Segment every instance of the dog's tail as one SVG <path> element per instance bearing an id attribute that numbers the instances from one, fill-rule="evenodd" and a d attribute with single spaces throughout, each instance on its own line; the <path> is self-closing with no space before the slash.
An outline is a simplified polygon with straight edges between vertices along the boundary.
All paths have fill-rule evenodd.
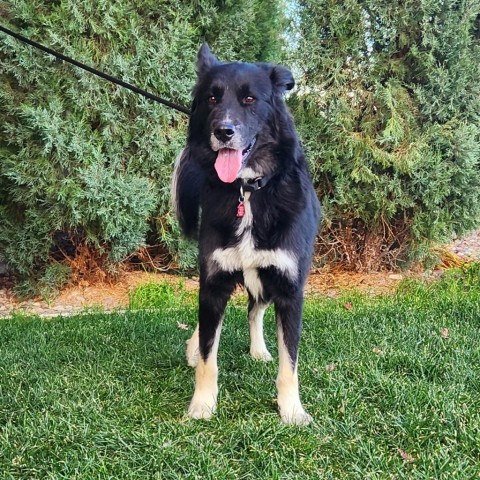
<path id="1" fill-rule="evenodd" d="M 190 149 L 187 146 L 179 155 L 176 160 L 172 179 L 171 192 L 172 206 L 184 234 L 188 237 L 195 238 L 198 232 L 200 201 L 200 191 L 203 180 L 203 174 L 200 168 L 196 163 L 192 161 Z"/>

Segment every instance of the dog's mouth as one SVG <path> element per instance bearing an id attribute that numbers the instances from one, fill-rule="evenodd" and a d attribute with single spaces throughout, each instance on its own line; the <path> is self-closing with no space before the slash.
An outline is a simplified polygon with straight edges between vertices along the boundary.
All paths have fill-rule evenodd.
<path id="1" fill-rule="evenodd" d="M 245 149 L 237 149 L 223 148 L 218 150 L 215 165 L 215 169 L 220 180 L 226 183 L 233 183 L 237 178 L 240 171 L 245 165 L 248 158 L 253 149 L 256 140 L 254 139 Z"/>

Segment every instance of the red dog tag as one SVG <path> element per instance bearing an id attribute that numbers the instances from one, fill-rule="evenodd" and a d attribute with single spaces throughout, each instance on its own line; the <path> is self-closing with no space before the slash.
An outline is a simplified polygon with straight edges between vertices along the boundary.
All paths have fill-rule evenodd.
<path id="1" fill-rule="evenodd" d="M 245 213 L 245 209 L 244 200 L 245 200 L 243 186 L 240 186 L 240 195 L 238 200 L 239 202 L 237 209 L 237 217 L 244 217 Z"/>
<path id="2" fill-rule="evenodd" d="M 240 202 L 237 208 L 237 217 L 243 217 L 245 214 L 245 206 L 243 202 Z"/>

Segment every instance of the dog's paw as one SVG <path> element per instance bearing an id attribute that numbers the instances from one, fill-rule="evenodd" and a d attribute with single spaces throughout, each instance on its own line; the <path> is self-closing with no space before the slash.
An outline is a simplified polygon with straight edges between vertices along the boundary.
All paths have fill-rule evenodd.
<path id="1" fill-rule="evenodd" d="M 281 421 L 285 424 L 289 425 L 293 425 L 304 426 L 309 424 L 314 420 L 304 409 L 301 403 L 293 403 L 293 404 L 279 408 L 280 412 Z"/>
<path id="2" fill-rule="evenodd" d="M 273 358 L 269 351 L 266 349 L 262 350 L 250 349 L 250 354 L 253 359 L 264 362 L 269 362 L 273 360 Z"/>
<path id="3" fill-rule="evenodd" d="M 211 418 L 214 414 L 216 410 L 216 400 L 212 396 L 208 397 L 202 397 L 195 395 L 194 396 L 188 408 L 188 414 L 190 418 L 197 419 L 202 419 L 207 420 Z"/>
<path id="4" fill-rule="evenodd" d="M 291 425 L 305 426 L 311 423 L 313 419 L 309 414 L 302 409 L 302 412 L 298 411 L 285 413 L 281 413 L 281 419 L 284 424 Z"/>

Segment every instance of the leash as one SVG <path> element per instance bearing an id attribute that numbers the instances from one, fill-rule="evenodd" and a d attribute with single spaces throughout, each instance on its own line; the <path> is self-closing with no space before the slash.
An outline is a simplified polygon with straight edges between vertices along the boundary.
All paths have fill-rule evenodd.
<path id="1" fill-rule="evenodd" d="M 191 115 L 191 111 L 187 108 L 183 106 L 162 98 L 119 79 L 82 63 L 53 50 L 10 30 L 0 25 L 0 31 L 22 42 L 47 53 L 61 60 L 71 64 L 81 69 L 89 72 L 103 79 L 118 85 L 143 96 L 153 101 L 157 102 L 187 115 Z"/>

